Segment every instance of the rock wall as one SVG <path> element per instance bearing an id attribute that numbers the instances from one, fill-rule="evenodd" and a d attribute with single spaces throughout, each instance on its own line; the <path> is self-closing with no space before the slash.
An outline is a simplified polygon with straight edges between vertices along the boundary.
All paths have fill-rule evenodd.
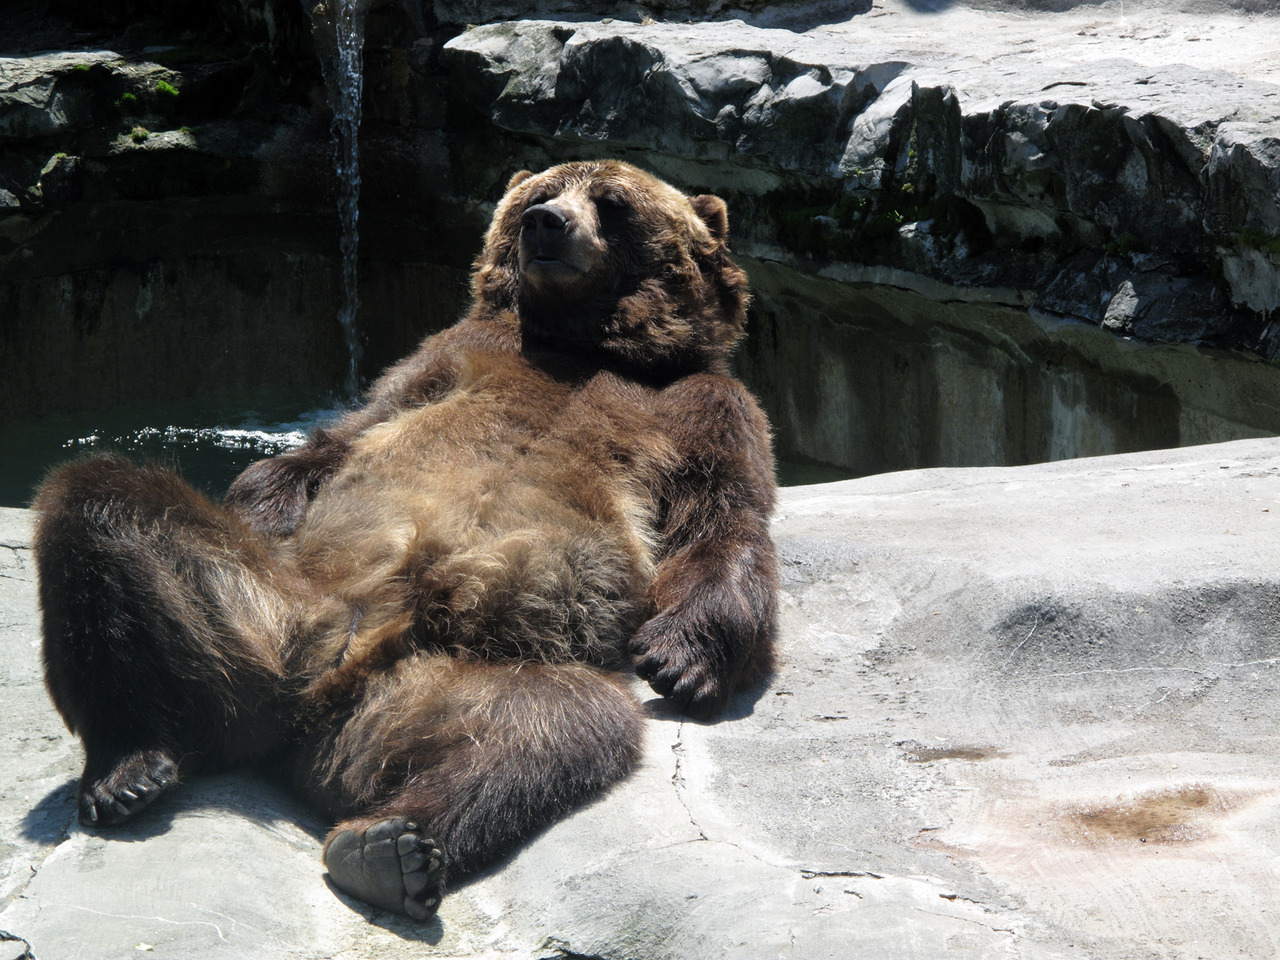
<path id="1" fill-rule="evenodd" d="M 756 291 L 752 338 L 740 365 L 776 421 L 780 455 L 860 473 L 914 466 L 1021 462 L 1280 433 L 1280 330 L 1270 320 L 1280 301 L 1280 84 L 1260 45 L 1279 22 L 1258 5 L 1199 2 L 1103 4 L 888 1 L 858 5 L 652 4 L 637 12 L 576 5 L 373 0 L 369 10 L 362 140 L 361 293 L 367 376 L 457 313 L 486 215 L 512 171 L 578 157 L 621 155 L 690 190 L 713 190 L 729 200 L 733 234 Z M 336 223 L 325 83 L 333 0 L 296 7 L 257 0 L 222 0 L 197 23 L 166 18 L 167 3 L 114 0 L 100 9 L 135 26 L 101 35 L 116 47 L 0 59 L 0 406 L 22 416 L 128 400 L 196 395 L 263 382 L 317 392 L 341 382 Z"/>
<path id="2" fill-rule="evenodd" d="M 975 58 L 964 45 L 1000 22 L 970 13 L 924 57 L 916 50 L 931 24 L 897 10 L 902 23 L 881 37 L 876 19 L 798 33 L 743 24 L 499 23 L 470 30 L 445 44 L 456 97 L 491 122 L 477 132 L 486 156 L 509 154 L 532 166 L 572 156 L 622 153 L 693 189 L 714 189 L 729 199 L 736 249 L 746 254 L 757 296 L 756 337 L 743 366 L 778 425 L 782 456 L 841 465 L 857 473 L 936 464 L 1018 463 L 1275 432 L 1277 330 L 1269 321 L 1280 297 L 1280 87 L 1190 66 L 1147 66 L 1121 59 L 1047 62 L 993 45 L 991 57 Z M 1042 46 L 1083 21 L 1047 19 L 1022 30 Z"/>
<path id="3" fill-rule="evenodd" d="M 1274 365 L 1240 355 L 1169 344 L 1144 344 L 1118 337 L 1101 328 L 1011 306 L 973 300 L 937 299 L 887 283 L 846 283 L 805 275 L 775 263 L 746 259 L 759 303 L 738 365 L 763 398 L 776 431 L 780 453 L 788 461 L 837 464 L 858 475 L 936 465 L 961 466 L 1028 463 L 1255 436 L 1273 430 Z"/>
<path id="4" fill-rule="evenodd" d="M 35 2 L 0 17 L 0 164 L 0 409 L 19 418 L 127 403 L 240 395 L 264 387 L 315 397 L 341 385 L 347 357 L 335 310 L 339 299 L 337 191 L 325 90 L 309 22 L 300 7 L 249 3 L 220 5 L 199 27 L 146 13 L 159 5 L 109 4 L 68 21 Z M 363 232 L 362 297 L 367 315 L 380 320 L 365 327 L 369 372 L 397 359 L 430 329 L 451 323 L 465 301 L 465 274 L 478 227 L 440 211 L 451 202 L 446 157 L 428 109 L 407 117 L 390 138 L 376 110 L 366 132 L 366 196 L 374 215 Z M 374 16 L 370 26 L 376 38 L 385 21 Z"/>

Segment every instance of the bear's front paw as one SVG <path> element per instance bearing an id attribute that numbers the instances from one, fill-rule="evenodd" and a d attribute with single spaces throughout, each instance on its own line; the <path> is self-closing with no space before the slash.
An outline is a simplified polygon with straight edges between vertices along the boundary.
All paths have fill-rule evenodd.
<path id="1" fill-rule="evenodd" d="M 636 671 L 659 694 L 670 699 L 685 713 L 697 719 L 706 719 L 720 712 L 727 701 L 730 691 L 721 657 L 716 656 L 712 640 L 695 631 L 677 626 L 664 617 L 658 617 L 643 625 L 629 643 Z"/>
<path id="2" fill-rule="evenodd" d="M 444 854 L 433 840 L 423 837 L 417 825 L 403 818 L 396 817 L 376 822 L 364 829 L 340 826 L 331 835 L 324 849 L 324 861 L 333 883 L 341 890 L 375 906 L 407 915 L 416 920 L 426 920 L 437 911 L 442 897 L 445 874 Z"/>

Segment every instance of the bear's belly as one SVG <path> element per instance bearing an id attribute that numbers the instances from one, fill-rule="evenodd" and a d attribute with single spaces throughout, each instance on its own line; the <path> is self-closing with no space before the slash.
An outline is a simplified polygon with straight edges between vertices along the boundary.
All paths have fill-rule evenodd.
<path id="1" fill-rule="evenodd" d="M 644 597 L 652 571 L 649 505 L 641 487 L 610 464 L 602 464 L 562 436 L 538 435 L 512 422 L 497 430 L 490 410 L 486 417 L 490 430 L 458 430 L 468 422 L 466 404 L 443 404 L 406 412 L 360 438 L 344 467 L 321 491 L 289 546 L 299 571 L 341 607 L 323 646 L 351 652 L 394 633 L 410 639 L 414 647 L 440 648 L 469 656 L 605 663 L 616 660 L 646 613 Z"/>

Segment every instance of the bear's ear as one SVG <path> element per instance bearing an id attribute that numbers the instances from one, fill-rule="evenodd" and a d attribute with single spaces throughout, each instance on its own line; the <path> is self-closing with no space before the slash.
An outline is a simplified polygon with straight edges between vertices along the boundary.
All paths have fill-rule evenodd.
<path id="1" fill-rule="evenodd" d="M 513 175 L 508 182 L 504 192 L 509 192 L 520 184 L 534 175 L 532 171 L 526 170 L 521 170 Z"/>
<path id="2" fill-rule="evenodd" d="M 727 239 L 728 233 L 727 207 L 724 201 L 715 195 L 700 195 L 692 197 L 690 201 L 695 211 L 707 226 L 713 238 L 722 241 Z"/>

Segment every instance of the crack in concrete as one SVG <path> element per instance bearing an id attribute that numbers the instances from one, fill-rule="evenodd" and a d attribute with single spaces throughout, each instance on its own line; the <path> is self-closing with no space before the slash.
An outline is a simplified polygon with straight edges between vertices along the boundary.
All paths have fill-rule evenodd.
<path id="1" fill-rule="evenodd" d="M 151 921 L 178 926 L 206 926 L 212 928 L 222 942 L 229 945 L 232 943 L 224 935 L 221 928 L 217 924 L 210 921 L 188 920 L 190 921 L 173 920 L 159 916 L 118 914 L 95 910 L 78 904 L 68 903 L 51 903 L 50 906 L 77 910 L 110 919 Z M 200 909 L 197 905 L 191 904 L 196 909 Z"/>
<path id="2" fill-rule="evenodd" d="M 24 554 L 29 553 L 30 549 L 26 545 L 4 542 L 0 542 L 0 549 L 7 550 L 13 555 L 14 564 L 17 570 L 26 572 L 28 568 L 24 558 Z M 5 564 L 6 568 L 11 565 Z"/>
<path id="3" fill-rule="evenodd" d="M 45 862 L 71 841 L 77 824 L 74 812 L 69 820 L 62 821 L 63 825 L 58 832 L 45 841 L 47 848 L 38 843 L 33 851 L 19 853 L 18 860 L 37 853 L 39 857 L 38 862 L 26 861 L 26 866 L 31 874 L 4 896 L 2 905 L 6 907 L 15 900 L 25 898 L 25 891 L 39 874 Z M 59 739 L 55 736 L 46 735 L 39 738 L 44 740 Z M 49 816 L 48 823 L 58 823 L 57 817 Z M 5 874 L 5 880 L 12 879 L 12 874 Z M 33 901 L 39 910 L 40 901 Z M 36 738 L 23 738 L 22 742 Z"/>
<path id="4" fill-rule="evenodd" d="M 959 902 L 971 904 L 985 908 L 985 903 L 954 893 L 949 894 L 941 893 L 938 897 L 953 902 Z"/>
<path id="5" fill-rule="evenodd" d="M 3 865 L 4 869 L 0 871 L 0 909 L 4 909 L 14 902 L 25 897 L 25 891 L 39 873 L 39 866 L 26 858 L 26 854 L 21 852 Z M 29 875 L 19 880 L 17 875 L 24 859 Z M 57 850 L 61 843 L 61 841 L 52 847 L 50 852 Z"/>
<path id="6" fill-rule="evenodd" d="M 1006 934 L 1016 939 L 1019 935 L 1013 928 L 997 928 L 978 919 L 937 912 L 918 907 L 912 907 L 913 911 L 940 918 L 955 920 L 976 925 L 995 933 L 1001 933 Z"/>
<path id="7" fill-rule="evenodd" d="M 803 868 L 799 871 L 804 879 L 827 878 L 857 878 L 884 879 L 883 875 L 879 875 L 871 872 L 845 871 L 822 871 L 808 870 Z"/>
<path id="8" fill-rule="evenodd" d="M 222 919 L 237 927 L 241 927 L 252 932 L 257 935 L 284 945 L 295 951 L 302 951 L 303 948 L 296 944 L 290 942 L 261 929 L 222 913 L 201 907 L 193 902 L 188 905 L 196 910 Z"/>
<path id="9" fill-rule="evenodd" d="M 574 951 L 568 941 L 551 935 L 545 939 L 538 949 L 543 950 L 552 950 L 556 953 L 545 956 L 539 956 L 537 960 L 606 960 L 600 954 L 582 954 Z"/>
<path id="10" fill-rule="evenodd" d="M 675 767 L 671 778 L 677 799 L 685 811 L 691 825 L 698 833 L 700 839 L 705 841 L 710 839 L 697 821 L 685 797 L 686 782 L 683 770 L 684 748 L 683 737 L 685 726 L 685 722 L 680 722 L 677 727 L 677 732 L 675 740 L 671 747 L 675 760 Z"/>
<path id="11" fill-rule="evenodd" d="M 14 960 L 36 960 L 30 942 L 24 938 L 9 931 L 5 930 L 0 930 L 0 942 L 17 942 L 24 945 L 24 950 L 22 954 L 14 958 Z"/>
<path id="12" fill-rule="evenodd" d="M 676 798 L 684 810 L 691 826 L 699 835 L 692 840 L 680 841 L 684 844 L 699 844 L 705 842 L 727 846 L 769 868 L 789 873 L 795 868 L 790 864 L 770 859 L 759 852 L 722 837 L 711 837 L 698 821 L 686 797 L 687 785 L 685 778 L 685 723 L 681 722 L 676 728 L 676 739 L 672 742 L 671 750 L 676 759 L 676 766 L 671 777 L 671 782 L 676 791 Z M 847 874 L 847 876 L 861 876 L 861 874 Z"/>
<path id="13" fill-rule="evenodd" d="M 685 748 L 683 738 L 686 724 L 682 722 L 677 725 L 676 737 L 670 748 L 675 757 L 675 766 L 671 779 L 678 801 L 685 812 L 690 824 L 697 831 L 698 837 L 687 842 L 703 842 L 723 844 L 768 867 L 780 870 L 790 870 L 789 866 L 772 860 L 729 839 L 712 838 L 698 821 L 685 795 L 687 788 L 683 765 Z"/>

